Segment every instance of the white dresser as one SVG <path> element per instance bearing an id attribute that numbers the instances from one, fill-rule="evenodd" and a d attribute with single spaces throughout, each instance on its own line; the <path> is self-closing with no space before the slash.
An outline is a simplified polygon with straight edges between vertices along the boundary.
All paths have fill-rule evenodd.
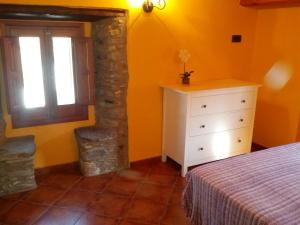
<path id="1" fill-rule="evenodd" d="M 162 159 L 165 161 L 167 156 L 174 160 L 182 166 L 182 176 L 186 175 L 188 167 L 250 152 L 251 148 L 253 128 L 256 104 L 257 92 L 259 85 L 247 82 L 235 80 L 217 80 L 213 81 L 203 82 L 198 85 L 191 85 L 187 86 L 181 85 L 163 85 L 164 93 L 164 106 Z"/>

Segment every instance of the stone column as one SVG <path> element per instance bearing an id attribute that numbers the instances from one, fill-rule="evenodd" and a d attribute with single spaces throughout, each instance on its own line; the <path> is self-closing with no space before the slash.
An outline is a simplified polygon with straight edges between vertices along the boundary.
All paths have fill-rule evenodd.
<path id="1" fill-rule="evenodd" d="M 1 95 L 1 90 L 0 92 L 0 144 L 4 143 L 6 138 L 5 135 L 6 124 L 3 117 L 2 103 L 1 100 L 2 100 Z"/>
<path id="2" fill-rule="evenodd" d="M 103 18 L 103 19 L 93 23 L 93 34 L 94 48 L 95 70 L 96 100 L 95 110 L 96 112 L 96 127 L 103 128 L 116 129 L 117 133 L 116 142 L 117 142 L 119 154 L 118 155 L 119 168 L 127 168 L 129 164 L 128 157 L 128 132 L 127 109 L 128 70 L 127 59 L 127 15 L 120 17 L 115 17 Z"/>

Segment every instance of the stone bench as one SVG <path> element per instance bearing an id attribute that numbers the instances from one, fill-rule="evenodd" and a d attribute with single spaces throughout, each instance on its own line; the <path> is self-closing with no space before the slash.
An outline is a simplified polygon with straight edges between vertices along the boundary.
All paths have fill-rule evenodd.
<path id="1" fill-rule="evenodd" d="M 84 176 L 94 176 L 122 169 L 122 159 L 120 159 L 119 149 L 117 137 L 117 133 L 116 129 L 111 129 L 92 127 L 85 127 L 81 128 L 75 129 L 75 135 L 78 145 L 79 155 L 79 159 L 81 171 Z"/>
<path id="2" fill-rule="evenodd" d="M 34 136 L 23 136 L 25 137 L 7 138 L 0 146 L 0 196 L 25 191 L 31 190 L 36 188 L 36 183 L 34 173 L 34 157 L 35 149 Z"/>

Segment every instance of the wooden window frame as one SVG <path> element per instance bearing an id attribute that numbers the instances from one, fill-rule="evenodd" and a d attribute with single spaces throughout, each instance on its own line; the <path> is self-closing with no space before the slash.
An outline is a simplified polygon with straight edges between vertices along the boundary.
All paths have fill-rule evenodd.
<path id="1" fill-rule="evenodd" d="M 21 36 L 36 36 L 37 31 L 44 33 L 40 37 L 41 43 L 43 74 L 45 94 L 46 106 L 41 108 L 27 109 L 22 104 L 22 107 L 14 107 L 13 98 L 18 101 L 18 97 L 11 97 L 12 94 L 18 95 L 20 91 L 20 83 L 17 88 L 13 88 L 9 84 L 11 77 L 8 77 L 8 73 L 6 67 L 6 61 L 4 52 L 3 62 L 5 83 L 7 100 L 8 106 L 8 110 L 12 117 L 12 123 L 14 128 L 18 128 L 59 123 L 88 120 L 88 105 L 94 104 L 94 74 L 92 58 L 92 51 L 91 40 L 84 37 L 84 24 L 76 22 L 30 21 L 14 21 L 2 20 L 2 36 L 7 37 L 12 39 Z M 75 104 L 58 106 L 56 95 L 54 69 L 53 46 L 51 40 L 53 36 L 57 36 L 72 37 L 73 64 L 75 96 L 76 100 Z M 77 54 L 78 46 L 84 46 L 89 49 L 85 51 L 87 61 L 83 62 L 81 54 Z M 2 46 L 3 51 L 5 51 L 5 46 Z M 85 49 L 81 47 L 82 52 Z M 13 92 L 11 89 L 15 89 Z"/>

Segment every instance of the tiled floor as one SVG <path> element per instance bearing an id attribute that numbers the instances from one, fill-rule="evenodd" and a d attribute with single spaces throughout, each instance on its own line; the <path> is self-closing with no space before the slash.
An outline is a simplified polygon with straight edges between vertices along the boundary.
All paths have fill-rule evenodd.
<path id="1" fill-rule="evenodd" d="M 37 178 L 39 186 L 36 190 L 25 193 L 9 196 L 4 198 L 0 198 L 0 225 L 25 225 L 29 224 L 40 225 L 141 225 L 145 224 L 174 225 L 183 225 L 188 224 L 187 220 L 181 207 L 181 196 L 185 183 L 184 179 L 179 176 L 179 170 L 178 166 L 171 162 L 165 164 L 157 161 L 135 164 L 131 169 L 115 173 L 94 177 L 83 177 L 77 170 L 67 171 Z"/>

